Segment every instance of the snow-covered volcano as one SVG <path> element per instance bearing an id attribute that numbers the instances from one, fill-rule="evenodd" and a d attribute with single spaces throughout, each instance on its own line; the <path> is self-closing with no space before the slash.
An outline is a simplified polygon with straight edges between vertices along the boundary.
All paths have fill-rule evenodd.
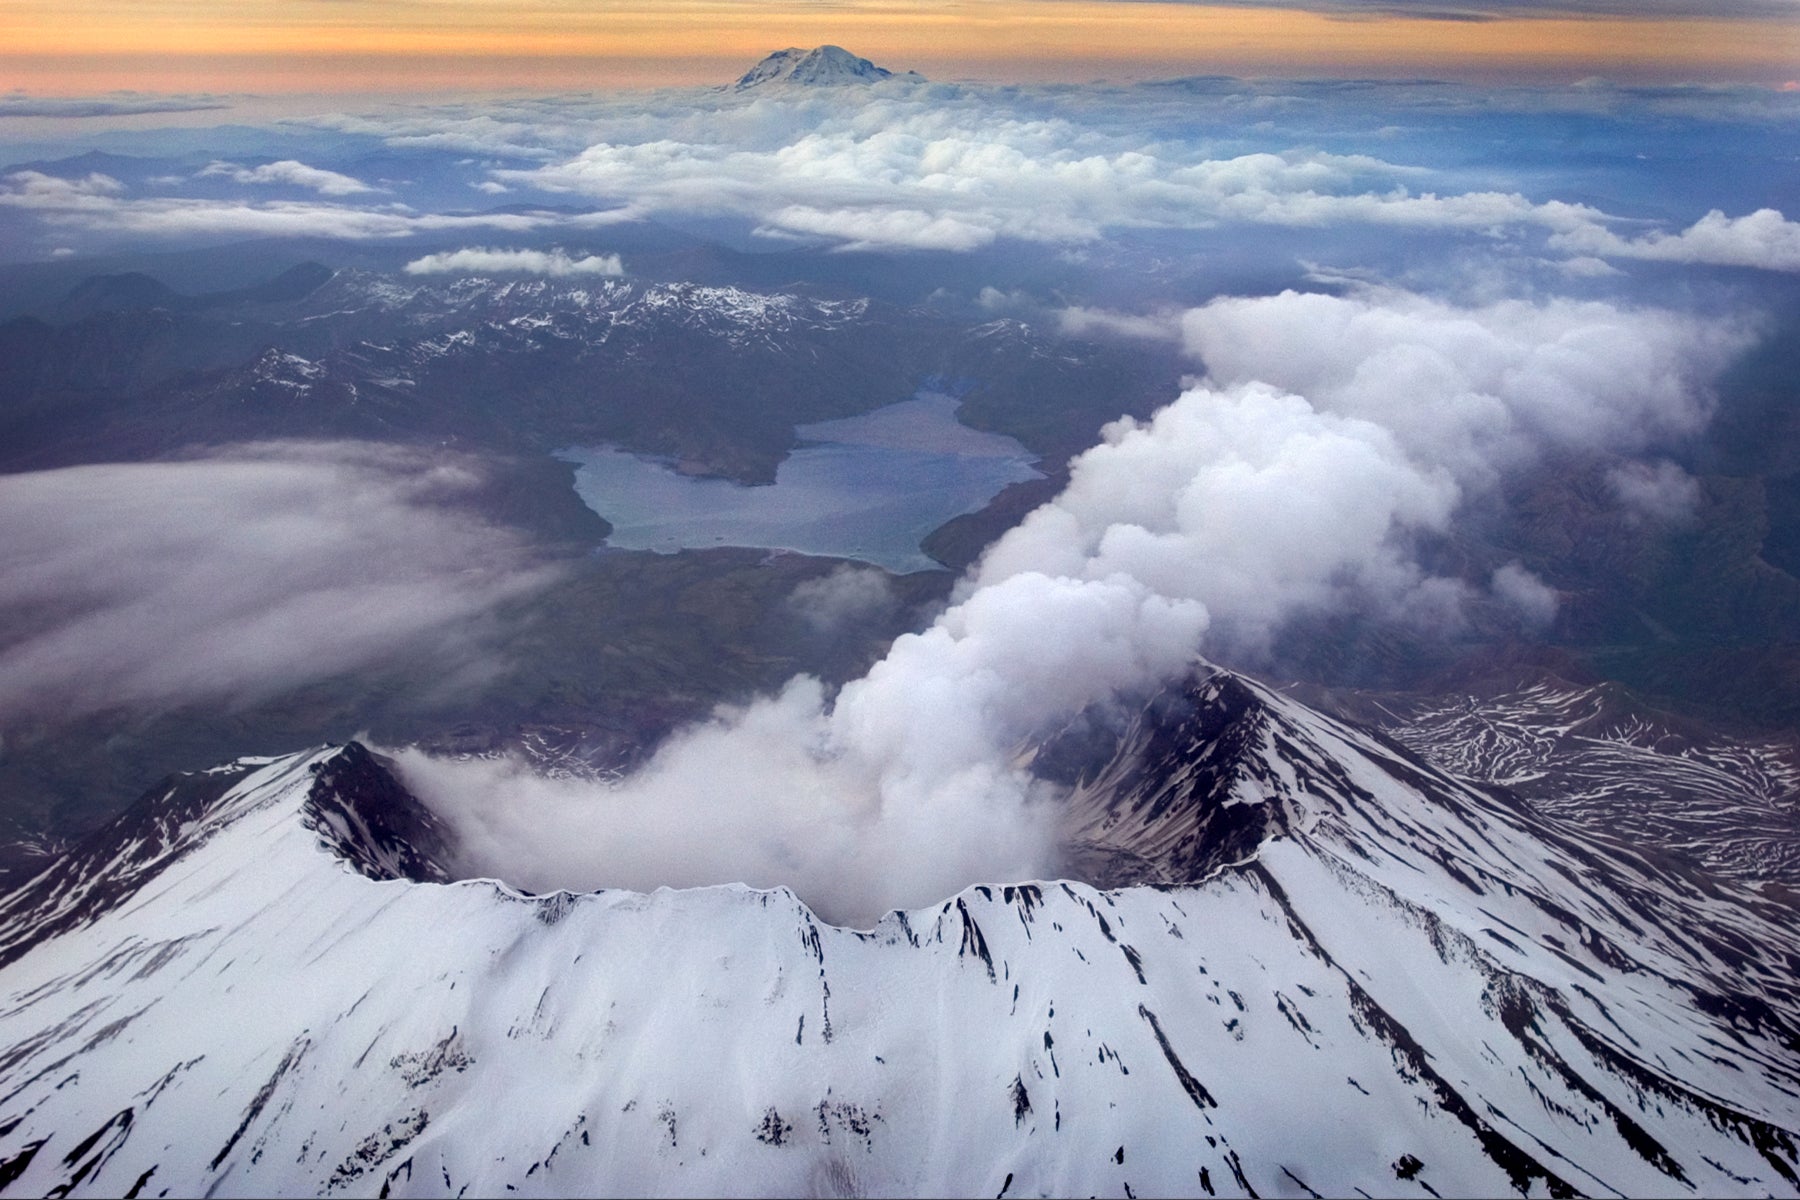
<path id="1" fill-rule="evenodd" d="M 1000 880 L 859 931 L 823 925 L 794 894 L 741 888 L 527 896 L 490 881 L 447 882 L 456 848 L 377 757 L 356 744 L 180 777 L 0 905 L 0 1190 L 10 1194 L 803 1194 L 1634 1195 L 1800 1194 L 1800 1007 L 1791 993 L 1800 951 L 1788 914 L 1754 892 L 1654 864 L 1447 775 L 1393 743 L 1226 674 L 1148 707 L 1100 767 L 1065 742 L 1045 748 L 1039 766 L 1070 781 L 1070 869 L 1118 887 Z"/>
<path id="2" fill-rule="evenodd" d="M 740 91 L 774 85 L 805 87 L 826 87 L 869 84 L 892 78 L 923 81 L 923 77 L 910 71 L 898 76 L 893 72 L 835 45 L 825 45 L 809 49 L 789 48 L 772 52 L 757 63 L 735 83 L 734 90 Z"/>

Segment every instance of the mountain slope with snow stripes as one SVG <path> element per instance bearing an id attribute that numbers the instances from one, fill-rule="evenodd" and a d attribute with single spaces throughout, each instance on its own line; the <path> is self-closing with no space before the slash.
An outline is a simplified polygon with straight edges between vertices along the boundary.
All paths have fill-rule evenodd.
<path id="1" fill-rule="evenodd" d="M 436 832 L 375 757 L 355 746 L 240 766 L 154 794 L 138 815 L 8 899 L 0 917 L 19 954 L 0 975 L 0 1189 L 5 1194 L 804 1194 L 1633 1195 L 1795 1194 L 1800 1094 L 1791 981 L 1800 945 L 1749 892 L 1673 879 L 1439 773 L 1377 738 L 1229 676 L 1198 684 L 1178 720 L 1150 719 L 1071 801 L 1071 822 L 1156 865 L 1185 842 L 1194 879 L 1106 891 L 1072 881 L 982 886 L 860 932 L 824 925 L 792 893 L 739 887 L 527 897 L 493 882 L 430 883 Z M 1253 839 L 1208 858 L 1221 809 L 1268 810 Z M 209 778 L 228 786 L 183 807 L 183 795 Z"/>

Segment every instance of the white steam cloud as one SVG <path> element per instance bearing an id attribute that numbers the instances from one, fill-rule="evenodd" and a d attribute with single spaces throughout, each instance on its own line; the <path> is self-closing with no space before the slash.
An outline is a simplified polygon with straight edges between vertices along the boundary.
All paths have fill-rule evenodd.
<path id="1" fill-rule="evenodd" d="M 891 908 L 925 905 L 970 883 L 1045 876 L 1056 870 L 1057 810 L 1049 788 L 1020 764 L 1020 749 L 1087 706 L 1139 693 L 1182 675 L 1212 638 L 1255 642 L 1298 613 L 1376 597 L 1418 615 L 1453 611 L 1466 586 L 1426 575 L 1409 552 L 1417 534 L 1447 529 L 1463 499 L 1549 449 L 1628 450 L 1694 430 L 1708 415 L 1706 383 L 1745 339 L 1729 326 L 1674 314 L 1559 301 L 1460 308 L 1397 292 L 1345 298 L 1287 293 L 1259 299 L 1222 299 L 1185 315 L 1180 328 L 1210 374 L 1148 421 L 1118 420 L 1073 464 L 1069 487 L 992 546 L 932 627 L 897 639 L 882 662 L 832 697 L 810 678 L 675 737 L 638 773 L 614 785 L 541 782 L 510 764 L 457 765 L 407 756 L 408 778 L 462 833 L 469 873 L 497 875 L 536 888 L 718 883 L 789 884 L 829 919 L 865 923 Z M 1554 614 L 1554 593 L 1526 572 L 1502 570 L 1491 584 L 1530 619 Z"/>
<path id="2" fill-rule="evenodd" d="M 408 262 L 403 269 L 409 274 L 477 273 L 520 273 L 556 277 L 590 276 L 617 277 L 626 273 L 618 254 L 591 255 L 575 258 L 560 249 L 546 251 L 465 247 L 458 250 L 429 254 Z"/>
<path id="3" fill-rule="evenodd" d="M 844 564 L 834 569 L 830 574 L 798 585 L 790 597 L 790 606 L 814 631 L 831 633 L 890 614 L 899 603 L 886 573 L 878 569 Z"/>
<path id="4" fill-rule="evenodd" d="M 1494 596 L 1513 610 L 1528 626 L 1547 627 L 1554 619 L 1559 606 L 1559 598 L 1555 591 L 1517 561 L 1503 565 L 1494 572 L 1491 581 Z"/>
<path id="5" fill-rule="evenodd" d="M 1632 462 L 1620 465 L 1609 472 L 1608 482 L 1620 503 L 1634 516 L 1664 523 L 1677 523 L 1691 516 L 1699 504 L 1701 494 L 1700 483 L 1675 463 L 1664 460 L 1652 463 Z"/>
<path id="6" fill-rule="evenodd" d="M 451 671 L 478 650 L 471 623 L 501 602 L 543 585 L 552 577 L 515 532 L 488 524 L 460 505 L 483 484 L 477 466 L 464 460 L 360 443 L 284 443 L 237 447 L 191 461 L 83 466 L 0 477 L 0 721 L 67 717 L 119 707 L 155 707 L 199 700 L 251 698 L 378 663 L 429 641 Z"/>

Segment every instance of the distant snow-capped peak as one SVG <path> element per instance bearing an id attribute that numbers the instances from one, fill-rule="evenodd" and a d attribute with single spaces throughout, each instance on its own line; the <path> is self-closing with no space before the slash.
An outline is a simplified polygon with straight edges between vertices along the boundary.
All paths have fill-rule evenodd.
<path id="1" fill-rule="evenodd" d="M 754 66 L 735 83 L 734 89 L 739 91 L 771 85 L 792 85 L 806 87 L 824 87 L 865 84 L 893 78 L 923 81 L 922 76 L 910 71 L 900 75 L 834 45 L 824 45 L 809 50 L 791 47 L 771 53 Z"/>

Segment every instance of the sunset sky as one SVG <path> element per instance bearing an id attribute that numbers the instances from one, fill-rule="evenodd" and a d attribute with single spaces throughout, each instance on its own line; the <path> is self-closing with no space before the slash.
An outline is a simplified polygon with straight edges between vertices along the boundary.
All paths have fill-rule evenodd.
<path id="1" fill-rule="evenodd" d="M 1800 79 L 1800 1 L 1728 0 L 1724 3 L 1496 0 L 1365 3 L 1358 0 L 1315 0 L 1293 4 L 1179 4 L 1097 0 L 819 0 L 288 0 L 7 0 L 0 25 L 0 90 L 69 94 L 115 89 L 298 92 L 434 91 L 465 88 L 634 86 L 720 82 L 775 47 L 838 43 L 889 66 L 947 79 L 1028 80 L 1130 79 L 1195 74 L 1394 77 L 1421 74 L 1466 80 L 1568 82 L 1590 76 L 1636 81 L 1731 81 L 1778 86 Z"/>

